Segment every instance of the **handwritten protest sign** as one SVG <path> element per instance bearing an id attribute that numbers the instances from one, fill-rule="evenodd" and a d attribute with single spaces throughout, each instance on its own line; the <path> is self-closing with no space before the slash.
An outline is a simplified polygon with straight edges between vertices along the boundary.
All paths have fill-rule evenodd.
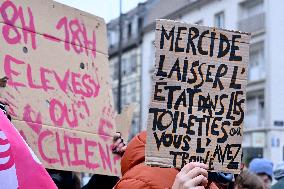
<path id="1" fill-rule="evenodd" d="M 129 136 L 131 132 L 131 128 L 133 116 L 135 108 L 137 105 L 136 103 L 132 103 L 124 107 L 124 108 L 121 113 L 122 114 L 117 114 L 116 118 L 115 119 L 116 127 L 116 131 L 120 133 L 124 141 L 126 142 L 129 140 Z"/>
<path id="2" fill-rule="evenodd" d="M 166 20 L 157 20 L 156 25 L 156 56 L 155 73 L 153 79 L 153 91 L 150 104 L 148 119 L 146 157 L 146 162 L 148 165 L 165 167 L 183 167 L 186 163 L 194 161 L 202 162 L 208 164 L 211 171 L 219 171 L 235 173 L 239 173 L 242 150 L 241 146 L 242 140 L 246 93 L 245 93 L 247 81 L 247 68 L 249 52 L 249 45 L 250 35 L 246 33 L 236 32 Z"/>
<path id="3" fill-rule="evenodd" d="M 1 96 L 8 102 L 14 124 L 42 162 L 48 168 L 86 172 L 110 175 L 119 175 L 119 164 L 120 157 L 112 154 L 111 146 L 113 141 L 112 137 L 115 131 L 115 114 L 111 90 L 107 49 L 106 26 L 103 19 L 49 0 L 15 0 L 7 1 L 1 0 L 0 5 L 0 28 L 1 32 L 0 39 L 1 44 L 0 53 L 1 68 L 0 75 L 9 77 L 7 87 L 1 92 Z"/>

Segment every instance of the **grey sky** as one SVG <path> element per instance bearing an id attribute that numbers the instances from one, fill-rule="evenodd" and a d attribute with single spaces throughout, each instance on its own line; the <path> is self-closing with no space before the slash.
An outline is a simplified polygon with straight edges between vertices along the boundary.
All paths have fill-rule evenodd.
<path id="1" fill-rule="evenodd" d="M 106 22 L 108 22 L 113 19 L 119 16 L 119 0 L 54 0 L 56 1 L 67 5 L 81 10 L 104 18 Z M 127 12 L 129 10 L 133 8 L 140 2 L 144 2 L 147 0 L 122 0 L 122 4 L 123 12 Z"/>

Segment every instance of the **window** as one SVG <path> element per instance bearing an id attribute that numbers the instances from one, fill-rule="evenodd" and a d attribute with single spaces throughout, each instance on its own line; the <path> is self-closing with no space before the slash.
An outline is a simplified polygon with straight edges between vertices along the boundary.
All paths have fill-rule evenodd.
<path id="1" fill-rule="evenodd" d="M 127 42 L 128 38 L 128 26 L 125 22 L 123 25 L 122 32 L 122 37 L 123 43 Z"/>
<path id="2" fill-rule="evenodd" d="M 131 66 L 131 73 L 138 71 L 137 70 L 137 58 L 136 54 L 133 54 L 130 59 L 131 61 L 130 60 Z"/>
<path id="3" fill-rule="evenodd" d="M 131 38 L 132 34 L 132 24 L 130 23 L 128 23 L 128 28 L 127 33 L 129 38 Z"/>
<path id="4" fill-rule="evenodd" d="M 254 97 L 252 97 L 247 99 L 247 107 L 246 105 L 247 109 L 245 119 L 245 128 L 256 128 L 257 126 L 257 121 L 258 117 L 257 112 L 257 99 Z"/>
<path id="5" fill-rule="evenodd" d="M 137 57 L 134 53 L 134 55 L 130 55 L 132 56 L 126 58 L 126 57 L 122 59 L 122 75 L 125 76 L 129 75 L 135 72 L 136 72 L 137 66 Z"/>
<path id="6" fill-rule="evenodd" d="M 125 76 L 127 73 L 127 59 L 126 58 L 122 58 L 122 62 L 121 66 L 122 76 Z"/>
<path id="7" fill-rule="evenodd" d="M 243 149 L 243 162 L 247 164 L 249 164 L 249 161 L 250 163 L 252 159 L 257 158 L 262 158 L 263 156 L 263 148 L 261 147 L 246 147 L 244 148 Z"/>
<path id="8" fill-rule="evenodd" d="M 143 24 L 143 19 L 144 18 L 140 17 L 138 19 L 138 31 L 140 32 L 142 28 Z"/>
<path id="9" fill-rule="evenodd" d="M 114 62 L 113 67 L 113 69 L 112 74 L 113 72 L 112 76 L 113 80 L 117 80 L 118 78 L 119 64 L 118 62 Z"/>
<path id="10" fill-rule="evenodd" d="M 124 84 L 121 88 L 121 107 L 122 107 L 128 103 L 127 100 L 127 86 L 125 85 Z"/>
<path id="11" fill-rule="evenodd" d="M 251 81 L 255 81 L 260 80 L 265 78 L 265 72 L 264 53 L 264 43 L 262 42 L 259 43 L 251 45 L 249 57 L 249 65 L 248 80 Z"/>
<path id="12" fill-rule="evenodd" d="M 259 96 L 258 101 L 258 106 L 259 122 L 259 126 L 262 127 L 264 126 L 265 122 L 265 107 L 264 96 Z"/>
<path id="13" fill-rule="evenodd" d="M 264 96 L 262 95 L 258 95 L 260 96 L 249 97 L 247 100 L 247 106 L 246 104 L 247 109 L 245 119 L 245 127 L 248 128 L 264 127 L 265 115 L 265 107 Z"/>
<path id="14" fill-rule="evenodd" d="M 132 125 L 132 129 L 131 130 L 132 136 L 135 136 L 139 131 L 139 119 L 137 115 L 134 115 L 132 120 L 132 124 L 130 125 Z"/>
<path id="15" fill-rule="evenodd" d="M 258 15 L 264 12 L 264 9 L 263 0 L 248 0 L 240 4 L 240 13 L 239 17 L 242 19 L 244 19 L 252 17 L 256 15 Z"/>
<path id="16" fill-rule="evenodd" d="M 214 21 L 215 27 L 222 28 L 226 27 L 225 26 L 225 15 L 223 11 L 221 12 L 220 12 L 216 14 L 215 15 L 215 20 Z"/>
<path id="17" fill-rule="evenodd" d="M 131 71 L 132 67 L 132 61 L 131 63 L 132 59 L 131 58 L 133 57 L 128 57 L 128 60 L 126 66 L 126 74 L 128 75 L 132 73 Z"/>
<path id="18" fill-rule="evenodd" d="M 111 30 L 111 28 L 108 32 L 108 39 L 110 47 L 111 47 L 115 46 L 118 42 L 118 36 L 119 38 L 118 33 L 116 30 Z"/>
<path id="19" fill-rule="evenodd" d="M 265 30 L 265 13 L 264 9 L 263 0 L 248 0 L 241 3 L 240 2 L 239 11 L 238 15 L 239 13 L 238 19 L 239 17 L 238 28 L 239 30 L 249 32 L 251 33 L 256 32 L 263 32 L 261 31 Z"/>
<path id="20" fill-rule="evenodd" d="M 113 88 L 113 92 L 114 104 L 114 105 L 117 110 L 117 103 L 118 101 L 117 96 L 117 92 L 118 94 L 117 88 Z"/>
<path id="21" fill-rule="evenodd" d="M 136 82 L 134 82 L 132 83 L 131 84 L 130 88 L 131 102 L 136 102 L 136 93 L 137 95 L 136 90 Z"/>

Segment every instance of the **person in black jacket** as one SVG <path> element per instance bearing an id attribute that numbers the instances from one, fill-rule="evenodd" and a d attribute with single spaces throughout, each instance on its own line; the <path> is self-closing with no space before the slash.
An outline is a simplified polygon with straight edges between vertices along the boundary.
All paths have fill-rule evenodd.
<path id="1" fill-rule="evenodd" d="M 89 181 L 82 189 L 102 189 L 112 189 L 118 181 L 119 179 L 119 177 L 113 176 L 102 175 L 94 174 Z"/>
<path id="2" fill-rule="evenodd" d="M 69 171 L 55 170 L 51 169 L 47 169 L 48 172 L 54 182 L 58 188 L 59 189 L 80 189 L 80 180 L 77 175 L 73 172 Z"/>

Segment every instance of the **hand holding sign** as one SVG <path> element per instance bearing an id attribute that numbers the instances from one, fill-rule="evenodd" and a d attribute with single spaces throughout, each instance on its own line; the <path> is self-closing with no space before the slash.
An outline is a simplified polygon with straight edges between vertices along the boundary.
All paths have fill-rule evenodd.
<path id="1" fill-rule="evenodd" d="M 6 87 L 7 82 L 9 78 L 5 76 L 2 78 L 0 78 L 0 87 Z"/>
<path id="2" fill-rule="evenodd" d="M 125 151 L 127 146 L 126 145 L 124 142 L 123 137 L 122 139 L 121 133 L 117 132 L 114 136 L 114 143 L 112 149 L 113 153 L 118 154 L 122 156 L 123 155 Z"/>
<path id="3" fill-rule="evenodd" d="M 196 162 L 192 162 L 184 166 L 181 170 L 177 175 L 173 185 L 172 189 L 199 189 L 205 188 L 208 182 L 208 171 L 207 173 L 208 166 L 205 164 Z"/>

